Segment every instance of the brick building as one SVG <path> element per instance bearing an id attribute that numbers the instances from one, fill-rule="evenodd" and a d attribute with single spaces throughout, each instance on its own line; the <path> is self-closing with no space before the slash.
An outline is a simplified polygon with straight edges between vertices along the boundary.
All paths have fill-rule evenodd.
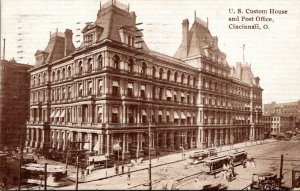
<path id="1" fill-rule="evenodd" d="M 83 42 L 81 46 L 75 49 L 72 40 L 72 31 L 67 29 L 64 33 L 56 33 L 51 36 L 45 51 L 38 50 L 36 54 L 36 65 L 30 70 L 31 76 L 31 83 L 30 120 L 27 126 L 28 145 L 37 148 L 51 147 L 60 150 L 66 150 L 67 140 L 84 140 L 89 142 L 81 146 L 92 152 L 100 154 L 112 153 L 114 145 L 120 145 L 122 149 L 122 154 L 132 153 L 136 156 L 140 155 L 148 145 L 147 130 L 151 121 L 152 137 L 152 147 L 164 150 L 176 150 L 182 148 L 202 148 L 240 142 L 252 139 L 261 139 L 263 134 L 261 121 L 262 111 L 262 89 L 259 84 L 259 78 L 254 76 L 249 65 L 239 63 L 234 67 L 230 67 L 227 62 L 225 53 L 221 52 L 218 47 L 218 38 L 211 35 L 206 23 L 196 16 L 191 29 L 187 19 L 182 22 L 182 42 L 174 57 L 167 56 L 149 49 L 142 38 L 142 34 L 136 26 L 136 16 L 134 12 L 130 12 L 127 7 L 115 1 L 109 1 L 99 9 L 95 23 L 87 24 L 83 30 Z"/>
<path id="2" fill-rule="evenodd" d="M 0 150 L 4 149 L 5 145 L 8 148 L 15 149 L 20 143 L 21 134 L 25 132 L 26 123 L 29 119 L 29 96 L 30 76 L 28 70 L 33 66 L 17 63 L 13 59 L 12 61 L 0 60 Z"/>

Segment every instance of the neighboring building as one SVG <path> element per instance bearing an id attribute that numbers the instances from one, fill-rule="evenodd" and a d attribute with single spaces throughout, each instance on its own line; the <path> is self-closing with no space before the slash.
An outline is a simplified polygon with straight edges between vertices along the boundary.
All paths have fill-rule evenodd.
<path id="1" fill-rule="evenodd" d="M 271 135 L 272 137 L 277 136 L 281 133 L 285 133 L 289 131 L 295 131 L 296 127 L 295 126 L 295 117 L 292 116 L 288 117 L 277 115 L 273 115 L 272 118 L 272 124 L 271 126 L 272 130 Z"/>
<path id="2" fill-rule="evenodd" d="M 292 116 L 295 117 L 296 128 L 300 129 L 300 100 L 294 102 L 280 103 L 272 102 L 269 104 L 264 104 L 264 114 L 269 115 L 276 115 L 281 116 L 288 117 Z"/>
<path id="3" fill-rule="evenodd" d="M 25 133 L 26 123 L 29 119 L 29 97 L 30 75 L 28 71 L 33 66 L 17 63 L 13 59 L 12 61 L 0 60 L 0 151 L 6 147 L 8 149 L 16 149 L 16 147 L 20 145 L 21 135 L 23 133 Z M 25 141 L 25 135 L 24 138 Z"/>
<path id="4" fill-rule="evenodd" d="M 83 44 L 75 50 L 72 40 L 72 31 L 66 30 L 64 34 L 56 33 L 52 35 L 47 46 L 44 51 L 37 50 L 35 67 L 31 71 L 31 85 L 30 120 L 27 126 L 28 145 L 37 148 L 51 147 L 62 150 L 66 149 L 67 140 L 84 140 L 90 142 L 81 146 L 99 154 L 112 153 L 115 146 L 120 145 L 122 149 L 122 154 L 131 153 L 137 156 L 143 153 L 143 149 L 148 146 L 148 128 L 151 121 L 152 147 L 164 150 L 173 150 L 183 148 L 202 148 L 240 142 L 248 140 L 261 139 L 263 135 L 261 119 L 262 113 L 262 89 L 259 84 L 259 78 L 254 76 L 249 65 L 245 64 L 239 64 L 235 67 L 230 67 L 226 60 L 226 55 L 218 49 L 218 39 L 210 34 L 207 24 L 197 17 L 189 30 L 189 20 L 183 20 L 183 37 L 182 42 L 174 57 L 168 56 L 148 49 L 136 27 L 136 16 L 134 12 L 129 12 L 127 7 L 115 1 L 110 1 L 99 9 L 95 23 L 89 24 L 82 30 L 83 36 Z"/>
<path id="5" fill-rule="evenodd" d="M 272 130 L 271 125 L 272 127 L 272 121 L 273 117 L 269 115 L 264 115 L 263 113 L 262 117 L 262 121 L 263 127 L 264 137 L 265 139 L 270 138 Z"/>

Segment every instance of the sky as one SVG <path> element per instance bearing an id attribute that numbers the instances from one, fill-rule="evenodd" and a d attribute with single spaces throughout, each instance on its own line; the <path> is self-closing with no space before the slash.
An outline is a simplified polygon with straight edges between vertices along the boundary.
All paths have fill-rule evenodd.
<path id="1" fill-rule="evenodd" d="M 124 4 L 129 5 L 131 11 L 135 11 L 137 18 L 137 22 L 142 22 L 144 39 L 150 49 L 173 56 L 180 44 L 182 36 L 182 19 L 189 19 L 190 27 L 194 21 L 194 14 L 201 19 L 209 22 L 209 30 L 213 36 L 218 36 L 219 47 L 221 51 L 225 53 L 230 66 L 235 66 L 236 62 L 243 62 L 243 44 L 245 44 L 245 62 L 249 63 L 255 76 L 259 76 L 261 85 L 263 89 L 263 103 L 278 102 L 288 102 L 300 100 L 300 21 L 300 1 L 292 0 L 193 0 L 118 0 Z M 6 38 L 6 51 L 5 56 L 7 60 L 14 58 L 21 63 L 35 64 L 34 54 L 39 49 L 44 50 L 48 43 L 50 32 L 63 32 L 66 28 L 73 29 L 73 42 L 77 48 L 82 41 L 81 31 L 86 22 L 95 22 L 100 4 L 100 0 L 1 0 L 1 39 Z M 241 24 L 248 25 L 257 23 L 261 25 L 268 24 L 269 29 L 256 30 L 246 29 L 229 29 L 229 24 Z M 257 16 L 271 18 L 271 22 L 241 21 L 242 16 L 255 20 Z M 245 14 L 246 9 L 253 10 L 267 10 L 268 14 Z M 287 10 L 287 14 L 270 14 L 268 9 Z M 235 18 L 239 16 L 240 21 L 229 21 L 229 18 Z M 238 9 L 242 10 L 244 14 L 237 14 Z M 229 13 L 230 8 L 236 13 Z M 101 2 L 103 5 L 107 0 Z"/>

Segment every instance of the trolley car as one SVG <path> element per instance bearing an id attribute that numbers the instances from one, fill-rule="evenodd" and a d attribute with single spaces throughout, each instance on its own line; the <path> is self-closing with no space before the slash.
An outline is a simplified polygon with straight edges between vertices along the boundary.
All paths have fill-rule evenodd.
<path id="1" fill-rule="evenodd" d="M 206 159 L 203 160 L 204 164 L 203 169 L 207 174 L 214 174 L 219 172 L 222 171 L 223 167 L 223 164 L 225 164 L 229 162 L 230 158 L 228 155 L 223 155 L 225 156 L 214 157 L 210 157 Z"/>
<path id="2" fill-rule="evenodd" d="M 247 152 L 245 151 L 235 151 L 237 152 L 233 152 L 230 156 L 231 156 L 233 161 L 233 165 L 236 166 L 243 164 L 244 161 L 247 160 Z"/>

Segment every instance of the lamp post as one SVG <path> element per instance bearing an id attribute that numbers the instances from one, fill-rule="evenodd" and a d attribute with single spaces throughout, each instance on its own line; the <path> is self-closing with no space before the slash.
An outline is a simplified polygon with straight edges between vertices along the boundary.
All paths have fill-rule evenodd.
<path id="1" fill-rule="evenodd" d="M 151 122 L 149 122 L 148 132 L 149 134 L 149 149 L 148 147 L 149 151 L 149 171 L 148 169 L 149 175 L 149 190 L 152 190 L 152 182 L 151 177 L 152 179 L 151 174 L 151 149 L 152 143 L 151 145 L 152 140 L 151 133 Z"/>

